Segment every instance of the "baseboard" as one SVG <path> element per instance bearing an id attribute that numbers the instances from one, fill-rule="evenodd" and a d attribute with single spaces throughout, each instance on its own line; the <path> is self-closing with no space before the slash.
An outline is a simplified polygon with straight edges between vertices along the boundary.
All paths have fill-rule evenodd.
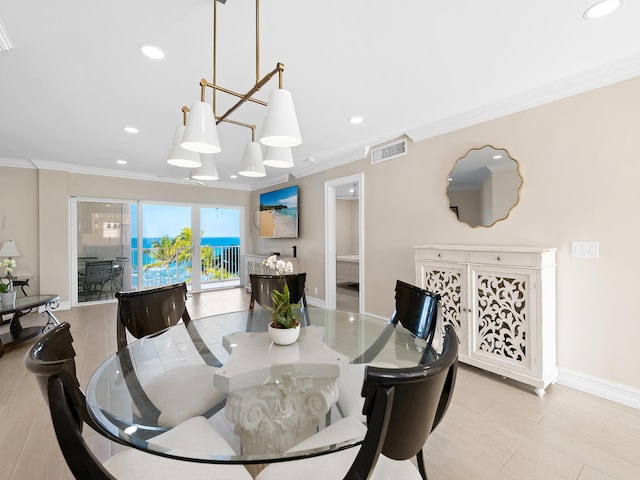
<path id="1" fill-rule="evenodd" d="M 321 308 L 325 308 L 325 300 L 312 297 L 308 296 L 306 296 L 307 304 L 314 307 Z"/>
<path id="2" fill-rule="evenodd" d="M 557 383 L 571 388 L 635 408 L 640 410 L 640 389 L 635 388 L 605 380 L 578 372 L 567 369 L 560 368 L 558 374 Z"/>

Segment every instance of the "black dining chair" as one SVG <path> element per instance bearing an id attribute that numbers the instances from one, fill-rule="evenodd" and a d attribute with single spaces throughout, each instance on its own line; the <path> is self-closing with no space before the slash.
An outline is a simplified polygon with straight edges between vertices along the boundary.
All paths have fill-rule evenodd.
<path id="1" fill-rule="evenodd" d="M 226 395 L 221 391 L 213 387 L 213 375 L 222 364 L 209 349 L 193 323 L 186 307 L 187 291 L 186 283 L 177 284 L 141 291 L 119 292 L 115 295 L 118 301 L 117 320 L 117 336 L 118 354 L 126 383 L 136 403 L 136 412 L 146 424 L 156 424 L 168 427 L 178 424 L 191 416 L 202 415 L 209 417 L 222 408 Z M 181 320 L 194 346 L 204 363 L 173 368 L 155 376 L 142 386 L 128 350 L 128 334 L 137 339 L 162 332 L 168 328 L 177 325 Z"/>
<path id="2" fill-rule="evenodd" d="M 352 417 L 342 419 L 292 448 L 291 452 L 308 450 L 332 443 L 336 443 L 360 436 L 366 431 L 361 448 L 349 448 L 335 453 L 283 463 L 273 464 L 267 467 L 257 476 L 255 480 L 274 480 L 282 478 L 303 478 L 307 480 L 333 479 L 358 480 L 364 479 L 385 480 L 397 478 L 427 480 L 427 475 L 424 467 L 423 448 L 436 423 L 442 420 L 450 401 L 455 384 L 458 352 L 458 340 L 454 330 L 447 325 L 441 354 L 431 363 L 403 369 L 380 368 L 371 366 L 366 366 L 362 392 L 364 399 L 363 412 L 366 416 L 367 427 Z M 418 469 L 409 460 L 416 456 Z"/>
<path id="3" fill-rule="evenodd" d="M 24 362 L 26 369 L 35 375 L 39 386 L 48 405 L 57 441 L 67 464 L 75 478 L 83 480 L 169 479 L 178 478 L 201 479 L 248 479 L 252 478 L 242 466 L 228 465 L 208 465 L 174 460 L 128 448 L 119 452 L 101 464 L 87 444 L 82 434 L 84 423 L 96 430 L 114 442 L 123 443 L 116 437 L 101 430 L 92 419 L 87 410 L 86 399 L 80 388 L 76 375 L 75 352 L 72 345 L 73 340 L 68 323 L 64 322 L 54 328 L 36 342 L 26 354 Z M 233 455 L 234 451 L 203 417 L 195 417 L 184 422 L 168 432 L 153 438 L 152 442 L 169 450 L 184 447 L 184 438 L 202 443 L 202 453 L 218 450 Z"/>
<path id="4" fill-rule="evenodd" d="M 277 275 L 255 274 L 250 274 L 251 295 L 249 306 L 249 310 L 253 310 L 256 304 L 264 308 L 273 307 L 273 302 L 271 294 L 273 290 L 282 291 L 283 285 L 283 281 L 288 286 L 290 294 L 290 300 L 292 304 L 301 303 L 302 325 L 304 326 L 308 325 L 308 307 L 305 293 L 306 277 L 306 273 L 302 273 L 292 274 L 285 275 L 281 277 Z"/>
<path id="5" fill-rule="evenodd" d="M 417 338 L 426 340 L 426 344 L 418 343 L 421 353 L 420 364 L 425 364 L 434 358 L 432 346 L 436 332 L 439 308 L 440 296 L 397 279 L 395 290 L 395 306 L 394 311 L 388 323 L 370 347 L 346 366 L 338 382 L 339 388 L 339 399 L 337 403 L 338 410 L 343 416 L 360 415 L 362 400 L 359 394 L 358 387 L 364 377 L 364 366 L 375 361 L 382 350 L 389 342 L 398 324 L 405 328 Z M 409 336 L 397 336 L 394 343 L 396 359 L 406 357 L 411 363 L 415 362 L 415 352 L 418 347 Z"/>
<path id="6" fill-rule="evenodd" d="M 433 342 L 437 325 L 437 319 L 440 296 L 397 279 L 395 290 L 395 308 L 387 326 L 373 344 L 361 355 L 350 363 L 368 363 L 372 362 L 389 340 L 395 328 L 399 324 L 410 332 L 416 337 L 427 341 L 424 352 L 427 356 Z M 423 359 L 422 364 L 427 359 Z"/>

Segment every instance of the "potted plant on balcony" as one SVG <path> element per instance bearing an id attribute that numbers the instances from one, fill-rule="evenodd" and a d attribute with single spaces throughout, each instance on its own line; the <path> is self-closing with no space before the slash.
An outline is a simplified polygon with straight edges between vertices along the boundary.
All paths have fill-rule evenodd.
<path id="1" fill-rule="evenodd" d="M 290 292 L 285 279 L 286 274 L 293 273 L 293 266 L 292 262 L 286 262 L 277 259 L 277 256 L 273 255 L 262 261 L 264 265 L 276 271 L 280 279 L 282 286 L 282 291 L 272 290 L 271 295 L 273 306 L 271 309 L 271 322 L 269 325 L 269 333 L 273 342 L 279 345 L 288 345 L 295 342 L 299 336 L 300 324 L 294 310 L 300 308 L 300 303 L 292 304 L 290 300 Z"/>

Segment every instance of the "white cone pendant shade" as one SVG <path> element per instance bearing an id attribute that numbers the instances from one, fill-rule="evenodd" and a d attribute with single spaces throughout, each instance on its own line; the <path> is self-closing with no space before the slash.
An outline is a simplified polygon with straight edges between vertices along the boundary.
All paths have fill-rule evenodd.
<path id="1" fill-rule="evenodd" d="M 238 173 L 241 175 L 249 177 L 262 177 L 267 175 L 262 160 L 262 154 L 260 144 L 257 142 L 250 142 L 246 145 L 242 159 L 240 171 Z"/>
<path id="2" fill-rule="evenodd" d="M 270 93 L 266 115 L 260 138 L 261 143 L 268 146 L 283 147 L 292 147 L 301 144 L 302 140 L 291 93 L 283 89 L 276 89 Z"/>
<path id="3" fill-rule="evenodd" d="M 270 167 L 281 168 L 292 168 L 294 164 L 291 148 L 287 147 L 274 147 L 268 146 L 264 155 L 263 164 Z"/>
<path id="4" fill-rule="evenodd" d="M 179 125 L 175 131 L 172 144 L 167 161 L 169 164 L 180 167 L 189 168 L 196 168 L 201 166 L 201 162 L 199 154 L 193 151 L 187 150 L 181 147 L 181 143 L 185 128 L 183 125 Z"/>
<path id="5" fill-rule="evenodd" d="M 187 122 L 181 145 L 185 149 L 200 153 L 219 153 L 221 150 L 220 142 L 218 137 L 215 119 L 213 113 L 212 106 L 204 102 L 193 102 L 187 118 Z"/>
<path id="6" fill-rule="evenodd" d="M 212 154 L 201 154 L 202 166 L 191 171 L 191 178 L 197 180 L 205 181 L 209 181 L 218 180 L 219 176 L 217 170 Z"/>

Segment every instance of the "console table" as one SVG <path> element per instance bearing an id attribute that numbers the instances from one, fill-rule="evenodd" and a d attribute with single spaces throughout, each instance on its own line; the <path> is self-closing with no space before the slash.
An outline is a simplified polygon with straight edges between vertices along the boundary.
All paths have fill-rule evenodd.
<path id="1" fill-rule="evenodd" d="M 59 303 L 59 296 L 54 294 L 48 295 L 39 295 L 33 296 L 17 297 L 14 305 L 0 305 L 0 316 L 7 314 L 14 314 L 10 320 L 2 321 L 2 326 L 10 322 L 9 333 L 0 334 L 0 358 L 4 353 L 4 347 L 16 344 L 46 332 L 51 328 L 59 324 L 51 309 L 57 307 Z M 45 310 L 40 314 L 44 317 L 47 317 L 47 323 L 43 326 L 39 326 L 23 327 L 20 322 L 20 318 L 31 310 L 31 309 L 43 306 Z"/>

